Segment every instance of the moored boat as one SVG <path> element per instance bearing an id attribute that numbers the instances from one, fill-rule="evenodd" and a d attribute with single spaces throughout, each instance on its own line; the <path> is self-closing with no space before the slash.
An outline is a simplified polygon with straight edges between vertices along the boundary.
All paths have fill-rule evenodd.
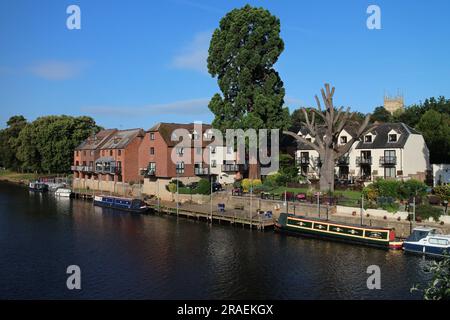
<path id="1" fill-rule="evenodd" d="M 138 213 L 142 213 L 146 212 L 149 208 L 143 201 L 139 199 L 125 198 L 110 196 L 101 195 L 94 197 L 94 205 L 104 207 L 122 210 L 132 212 Z"/>
<path id="2" fill-rule="evenodd" d="M 327 239 L 383 248 L 390 249 L 401 249 L 402 245 L 401 241 L 396 240 L 395 230 L 390 228 L 375 227 L 336 222 L 326 220 L 294 215 L 293 214 L 281 213 L 277 223 L 275 225 L 276 231 L 282 231 L 303 236 Z"/>
<path id="3" fill-rule="evenodd" d="M 29 189 L 33 191 L 40 192 L 47 192 L 48 190 L 48 188 L 47 184 L 39 182 L 35 181 L 37 182 L 30 182 L 29 185 Z"/>
<path id="4" fill-rule="evenodd" d="M 404 251 L 408 252 L 421 254 L 440 257 L 444 256 L 445 253 L 450 254 L 450 235 L 439 234 L 436 229 L 428 227 L 418 227 L 413 229 L 413 231 L 409 237 L 404 241 L 403 246 Z"/>
<path id="5" fill-rule="evenodd" d="M 55 192 L 55 196 L 60 197 L 66 197 L 70 198 L 72 194 L 72 190 L 65 188 L 58 188 Z"/>

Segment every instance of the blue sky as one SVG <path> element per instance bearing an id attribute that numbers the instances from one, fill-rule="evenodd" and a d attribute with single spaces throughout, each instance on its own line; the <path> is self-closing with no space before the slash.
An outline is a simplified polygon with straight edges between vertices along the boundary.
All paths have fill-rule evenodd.
<path id="1" fill-rule="evenodd" d="M 318 93 L 324 82 L 329 82 L 336 87 L 335 104 L 348 106 L 357 111 L 368 112 L 381 105 L 384 93 L 396 94 L 398 90 L 405 95 L 406 104 L 414 103 L 431 96 L 450 95 L 450 0 L 387 1 L 303 1 L 257 0 L 253 1 L 207 0 L 129 1 L 84 0 L 80 1 L 48 0 L 6 0 L 0 3 L 0 127 L 4 127 L 7 119 L 14 114 L 22 114 L 30 120 L 42 115 L 54 114 L 91 115 L 103 127 L 129 128 L 134 127 L 148 128 L 158 121 L 187 122 L 198 120 L 208 122 L 212 120 L 212 115 L 207 108 L 208 101 L 218 90 L 216 79 L 211 78 L 206 69 L 206 59 L 210 36 L 224 14 L 235 7 L 241 7 L 247 3 L 264 7 L 280 18 L 285 49 L 275 67 L 279 71 L 286 88 L 286 104 L 291 109 L 314 104 L 314 95 Z M 81 30 L 68 30 L 66 26 L 66 9 L 71 3 L 81 7 Z M 381 30 L 370 30 L 366 28 L 367 8 L 371 3 L 381 7 Z"/>

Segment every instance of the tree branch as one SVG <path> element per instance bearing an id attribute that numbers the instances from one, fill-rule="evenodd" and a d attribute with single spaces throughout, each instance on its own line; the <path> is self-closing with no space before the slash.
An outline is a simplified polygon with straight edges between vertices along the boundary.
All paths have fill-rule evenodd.
<path id="1" fill-rule="evenodd" d="M 313 148 L 313 149 L 319 153 L 321 152 L 321 148 L 319 146 L 312 142 L 307 140 L 304 138 L 293 132 L 285 130 L 283 130 L 283 134 L 288 135 L 294 138 L 298 141 L 302 142 Z"/>

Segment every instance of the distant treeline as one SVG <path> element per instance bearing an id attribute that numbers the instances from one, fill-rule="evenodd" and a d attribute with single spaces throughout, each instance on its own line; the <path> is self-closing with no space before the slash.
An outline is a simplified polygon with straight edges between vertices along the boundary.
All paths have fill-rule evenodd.
<path id="1" fill-rule="evenodd" d="M 436 99 L 432 97 L 418 104 L 414 104 L 396 112 L 392 115 L 382 106 L 376 107 L 372 113 L 371 118 L 371 122 L 378 122 L 382 123 L 391 122 L 402 122 L 420 131 L 423 135 L 430 152 L 430 163 L 450 163 L 450 100 L 442 96 Z M 305 119 L 301 109 L 296 109 L 291 116 L 291 122 L 292 124 L 291 131 L 298 131 Z M 360 122 L 365 118 L 365 114 L 357 112 L 352 115 L 352 120 Z M 316 117 L 316 121 L 321 121 L 321 117 Z"/>
<path id="2" fill-rule="evenodd" d="M 59 116 L 48 116 L 40 117 L 32 122 L 28 122 L 23 116 L 19 115 L 10 118 L 5 129 L 0 130 L 0 166 L 11 170 L 23 172 L 52 173 L 65 173 L 70 172 L 70 168 L 73 160 L 73 152 L 76 147 L 89 136 L 97 132 L 101 129 L 91 117 L 84 116 L 76 117 L 63 115 Z"/>

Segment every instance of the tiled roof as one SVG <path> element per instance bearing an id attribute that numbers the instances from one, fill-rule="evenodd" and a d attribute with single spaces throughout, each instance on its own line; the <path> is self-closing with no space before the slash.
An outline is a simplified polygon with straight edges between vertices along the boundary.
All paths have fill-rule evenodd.
<path id="1" fill-rule="evenodd" d="M 193 123 L 186 124 L 174 123 L 158 123 L 148 130 L 148 132 L 159 132 L 167 145 L 172 147 L 178 144 L 181 141 L 172 141 L 171 137 L 174 130 L 179 129 L 185 129 L 189 131 L 189 133 L 193 133 L 195 124 Z M 208 124 L 201 124 L 202 133 L 197 133 L 202 135 L 209 129 L 213 127 Z M 210 141 L 205 141 L 204 137 L 202 137 L 202 145 L 205 146 L 211 143 Z"/>
<path id="2" fill-rule="evenodd" d="M 106 129 L 100 131 L 96 134 L 89 137 L 78 146 L 75 150 L 94 150 L 102 146 L 108 139 L 113 133 L 117 131 L 117 129 Z"/>
<path id="3" fill-rule="evenodd" d="M 410 134 L 421 134 L 416 130 L 403 123 L 385 123 L 376 126 L 366 132 L 374 134 L 373 139 L 371 143 L 365 143 L 362 139 L 358 144 L 355 149 L 375 149 L 398 148 L 403 148 Z M 391 130 L 393 130 L 400 134 L 396 142 L 388 142 L 388 135 Z"/>
<path id="4" fill-rule="evenodd" d="M 136 129 L 132 129 L 116 131 L 113 135 L 111 135 L 109 139 L 105 144 L 101 146 L 101 149 L 121 149 L 126 148 L 129 143 L 133 141 L 133 139 L 139 136 L 143 137 L 145 133 L 143 129 L 137 128 Z"/>

